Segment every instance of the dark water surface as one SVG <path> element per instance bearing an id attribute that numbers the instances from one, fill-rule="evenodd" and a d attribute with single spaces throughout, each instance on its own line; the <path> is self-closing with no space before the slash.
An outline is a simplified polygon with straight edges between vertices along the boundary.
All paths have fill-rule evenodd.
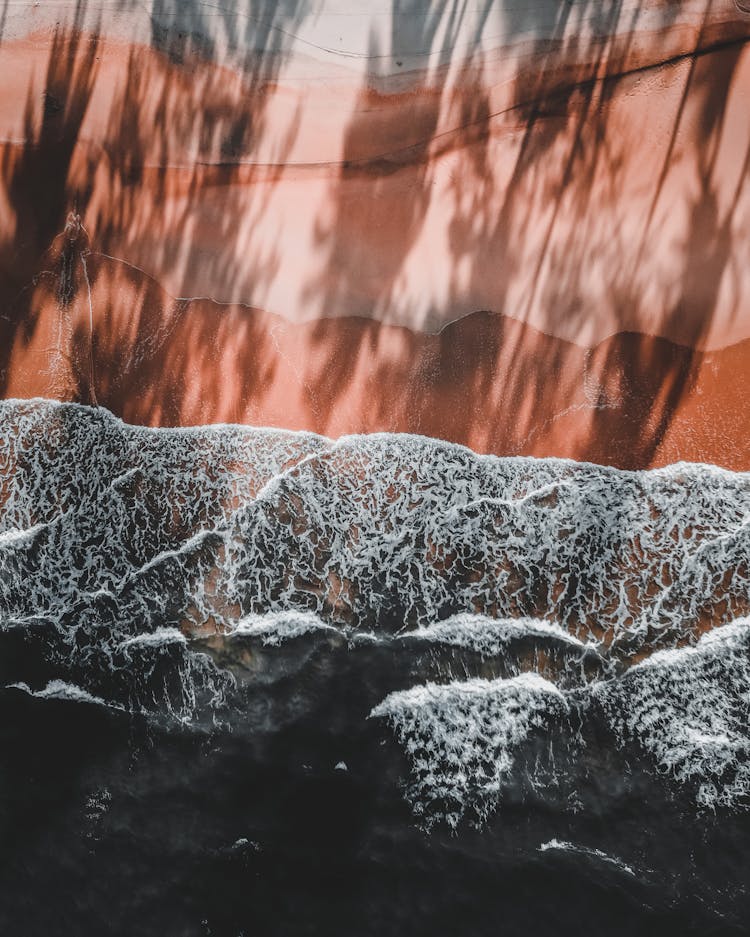
<path id="1" fill-rule="evenodd" d="M 82 702 L 36 699 L 17 689 L 3 690 L 0 700 L 2 735 L 2 933 L 80 935 L 421 934 L 578 934 L 581 930 L 610 934 L 745 933 L 750 907 L 746 890 L 750 825 L 746 814 L 698 816 L 688 800 L 672 795 L 664 781 L 630 766 L 627 751 L 604 757 L 607 741 L 591 738 L 588 757 L 597 770 L 583 783 L 559 783 L 539 792 L 520 770 L 504 791 L 502 807 L 481 829 L 418 829 L 399 787 L 409 767 L 381 725 L 366 719 L 368 708 L 393 678 L 387 661 L 367 653 L 359 666 L 345 663 L 320 644 L 299 673 L 253 694 L 231 728 L 157 726 L 147 720 Z M 579 847 L 539 850 L 552 839 Z M 571 811 L 570 788 L 576 788 L 579 802 Z"/>

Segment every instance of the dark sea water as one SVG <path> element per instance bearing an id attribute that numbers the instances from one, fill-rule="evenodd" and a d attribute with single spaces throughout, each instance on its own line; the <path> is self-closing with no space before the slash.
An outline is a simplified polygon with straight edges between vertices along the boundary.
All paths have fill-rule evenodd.
<path id="1" fill-rule="evenodd" d="M 480 457 L 462 448 L 418 437 L 352 437 L 335 444 L 314 435 L 224 427 L 171 432 L 129 428 L 103 411 L 38 401 L 0 403 L 0 935 L 256 935 L 745 934 L 750 928 L 750 727 L 749 477 L 698 465 L 634 474 L 563 461 Z"/>

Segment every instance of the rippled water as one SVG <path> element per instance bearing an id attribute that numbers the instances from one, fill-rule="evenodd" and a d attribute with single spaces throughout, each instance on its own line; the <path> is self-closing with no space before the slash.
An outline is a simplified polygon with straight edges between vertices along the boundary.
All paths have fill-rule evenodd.
<path id="1" fill-rule="evenodd" d="M 464 448 L 421 437 L 378 435 L 330 440 L 309 434 L 230 427 L 159 431 L 129 427 L 102 410 L 38 401 L 0 403 L 0 664 L 2 720 L 3 932 L 86 934 L 420 933 L 580 932 L 582 920 L 609 933 L 742 933 L 750 908 L 746 892 L 750 729 L 749 476 L 686 463 L 641 474 L 559 460 L 481 457 Z"/>

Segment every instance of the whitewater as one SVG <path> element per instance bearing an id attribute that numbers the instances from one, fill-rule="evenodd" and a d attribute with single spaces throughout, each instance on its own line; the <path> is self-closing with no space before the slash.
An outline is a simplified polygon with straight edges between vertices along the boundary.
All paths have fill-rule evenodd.
<path id="1" fill-rule="evenodd" d="M 377 731 L 383 744 L 400 746 L 406 773 L 398 783 L 421 829 L 485 827 L 521 785 L 529 796 L 576 800 L 592 771 L 591 738 L 607 752 L 637 752 L 662 787 L 688 797 L 695 810 L 744 810 L 750 793 L 750 476 L 695 463 L 636 473 L 562 460 L 480 456 L 463 447 L 423 437 L 384 434 L 328 439 L 308 433 L 230 426 L 159 430 L 129 426 L 102 409 L 38 400 L 0 402 L 0 635 L 25 651 L 4 656 L 1 684 L 41 700 L 60 699 L 187 726 L 238 725 L 251 735 L 257 715 L 243 703 L 257 688 L 287 681 L 315 660 L 334 686 L 337 668 L 360 668 L 372 697 L 356 716 L 364 731 Z"/>

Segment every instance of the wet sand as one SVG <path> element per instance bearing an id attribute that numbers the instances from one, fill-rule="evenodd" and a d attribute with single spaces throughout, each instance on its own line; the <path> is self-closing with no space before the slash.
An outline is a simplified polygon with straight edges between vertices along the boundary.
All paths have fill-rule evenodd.
<path id="1" fill-rule="evenodd" d="M 750 340 L 713 352 L 699 352 L 661 338 L 620 332 L 590 349 L 550 336 L 516 320 L 486 311 L 462 318 L 435 335 L 354 317 L 295 324 L 261 310 L 203 300 L 175 301 L 154 282 L 127 265 L 91 254 L 86 257 L 91 306 L 80 260 L 72 298 L 62 312 L 58 307 L 58 281 L 52 276 L 40 280 L 29 309 L 34 328 L 29 337 L 17 337 L 4 380 L 6 397 L 50 397 L 100 403 L 129 422 L 157 426 L 224 422 L 306 429 L 329 435 L 383 431 L 413 432 L 463 443 L 480 452 L 571 457 L 634 469 L 682 460 L 709 461 L 735 470 L 750 466 L 750 412 L 746 377 L 750 371 Z"/>

